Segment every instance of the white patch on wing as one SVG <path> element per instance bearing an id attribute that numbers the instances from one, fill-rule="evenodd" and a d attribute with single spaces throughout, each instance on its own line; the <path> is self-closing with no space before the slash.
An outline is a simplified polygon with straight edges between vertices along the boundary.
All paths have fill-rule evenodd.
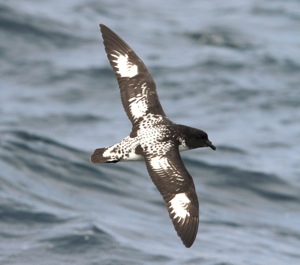
<path id="1" fill-rule="evenodd" d="M 138 73 L 138 69 L 137 65 L 133 64 L 128 60 L 128 56 L 127 54 L 123 55 L 117 51 L 114 52 L 117 54 L 111 54 L 112 57 L 116 58 L 115 60 L 111 60 L 115 63 L 116 63 L 116 66 L 118 69 L 117 73 L 120 74 L 121 77 L 128 77 L 130 78 L 136 76 Z"/>
<path id="2" fill-rule="evenodd" d="M 134 97 L 129 100 L 130 104 L 130 110 L 134 118 L 136 119 L 145 115 L 145 114 L 148 109 L 147 103 L 144 97 Z"/>
<path id="3" fill-rule="evenodd" d="M 137 119 L 145 115 L 148 109 L 148 101 L 146 97 L 146 91 L 147 87 L 145 83 L 140 87 L 142 88 L 142 92 L 141 94 L 137 94 L 136 96 L 129 99 L 130 105 L 129 105 L 131 113 L 132 113 L 133 117 L 133 118 Z"/>
<path id="4" fill-rule="evenodd" d="M 171 201 L 170 199 L 170 208 L 172 209 L 171 214 L 175 214 L 173 218 L 179 218 L 179 221 L 181 221 L 181 219 L 185 219 L 188 216 L 190 216 L 190 214 L 187 210 L 190 200 L 186 195 L 185 193 L 177 193 Z"/>
<path id="5" fill-rule="evenodd" d="M 152 158 L 150 161 L 151 167 L 152 167 L 154 171 L 164 171 L 170 168 L 169 162 L 167 158 L 168 157 L 155 156 L 157 157 Z"/>

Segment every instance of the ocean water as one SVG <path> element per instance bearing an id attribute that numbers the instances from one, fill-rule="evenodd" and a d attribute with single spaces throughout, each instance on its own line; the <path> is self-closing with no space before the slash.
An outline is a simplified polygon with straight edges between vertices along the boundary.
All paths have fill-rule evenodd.
<path id="1" fill-rule="evenodd" d="M 10 1 L 0 2 L 0 136 L 0 265 L 49 265 L 53 264 L 92 265 L 146 264 L 259 265 L 300 265 L 300 28 L 300 2 L 296 0 L 278 1 L 233 0 L 227 1 L 120 1 L 114 0 L 34 1 Z M 162 199 L 147 173 L 143 162 L 94 165 L 88 161 L 94 149 L 115 143 L 130 133 L 131 125 L 122 108 L 116 80 L 107 60 L 98 26 L 99 22 L 105 24 L 115 31 L 132 46 L 148 67 L 156 82 L 160 99 L 165 111 L 173 121 L 205 130 L 218 149 L 214 152 L 206 148 L 182 153 L 183 160 L 194 179 L 200 203 L 200 224 L 197 238 L 190 250 L 184 247 L 173 228 Z"/>

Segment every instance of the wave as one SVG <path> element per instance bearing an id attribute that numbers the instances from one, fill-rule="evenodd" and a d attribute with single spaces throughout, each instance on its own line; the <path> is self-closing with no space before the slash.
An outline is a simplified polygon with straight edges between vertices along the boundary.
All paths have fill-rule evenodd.
<path id="1" fill-rule="evenodd" d="M 56 47 L 63 48 L 75 47 L 80 44 L 85 43 L 92 40 L 85 39 L 79 35 L 74 34 L 74 30 L 71 27 L 45 17 L 29 15 L 16 10 L 11 7 L 6 6 L 2 4 L 0 7 L 0 29 L 7 34 L 10 35 L 21 37 L 27 40 L 30 40 L 31 43 L 35 43 L 39 45 L 47 45 L 51 44 Z"/>
<path id="2" fill-rule="evenodd" d="M 137 163 L 138 167 L 132 168 L 132 164 L 121 163 L 117 166 L 111 165 L 94 166 L 89 161 L 89 154 L 50 139 L 23 131 L 11 131 L 2 131 L 1 148 L 2 174 L 1 172 L 2 189 L 9 189 L 11 194 L 18 194 L 26 197 L 25 204 L 33 204 L 37 207 L 46 205 L 63 210 L 74 210 L 77 206 L 73 207 L 74 201 L 66 196 L 66 191 L 72 190 L 80 195 L 86 191 L 99 193 L 102 200 L 110 200 L 114 197 L 130 199 L 142 199 L 144 195 L 139 189 L 146 184 L 155 189 L 150 179 L 142 177 L 148 175 L 142 163 Z M 231 197 L 241 196 L 264 199 L 272 203 L 285 203 L 300 204 L 300 190 L 275 175 L 252 171 L 243 170 L 238 168 L 218 165 L 212 165 L 196 160 L 184 158 L 187 168 L 194 177 L 197 187 L 205 186 L 207 191 L 204 201 L 215 197 L 214 201 L 218 200 L 222 201 L 222 196 Z M 145 200 L 155 206 L 163 206 L 159 194 L 155 200 L 146 197 Z M 220 193 L 219 199 L 212 194 Z M 243 203 L 242 199 L 235 203 Z M 125 203 L 126 207 L 132 207 Z M 51 191 L 47 190 L 51 186 Z"/>
<path id="3" fill-rule="evenodd" d="M 300 201 L 300 190 L 297 186 L 292 186 L 289 182 L 284 180 L 278 176 L 273 174 L 268 174 L 260 172 L 245 170 L 231 166 L 211 165 L 197 160 L 193 160 L 189 159 L 185 159 L 187 166 L 194 172 L 201 170 L 201 178 L 207 187 L 211 187 L 214 189 L 221 190 L 233 194 L 236 190 L 236 194 L 241 194 L 241 192 L 245 194 L 249 193 L 253 196 L 269 200 L 270 202 L 277 203 L 280 201 L 282 203 L 293 203 L 298 204 Z"/>
<path id="4" fill-rule="evenodd" d="M 235 32 L 231 29 L 227 29 L 223 27 L 217 26 L 213 27 L 211 27 L 207 29 L 200 32 L 190 32 L 186 33 L 186 36 L 190 39 L 200 44 L 212 46 L 219 46 L 224 47 L 241 50 L 246 50 L 251 49 L 254 45 L 243 37 L 242 34 Z"/>
<path id="5" fill-rule="evenodd" d="M 37 252 L 35 248 L 29 247 L 23 251 L 21 256 L 27 260 L 40 259 L 39 253 L 50 253 L 61 260 L 61 256 L 72 252 L 75 264 L 77 255 L 89 254 L 89 262 L 100 260 L 112 260 L 134 264 L 133 260 L 137 258 L 151 262 L 172 262 L 173 245 L 170 240 L 175 237 L 161 197 L 148 176 L 144 163 L 122 163 L 97 166 L 88 162 L 90 154 L 43 136 L 23 130 L 1 130 L 0 159 L 1 171 L 0 176 L 2 197 L 0 205 L 0 227 L 10 227 L 2 230 L 1 236 L 3 240 L 20 239 L 25 240 L 30 239 L 30 245 L 37 245 L 41 252 Z M 270 230 L 271 221 L 257 222 L 251 219 L 252 214 L 262 212 L 272 221 L 275 214 L 266 209 L 276 209 L 288 211 L 298 209 L 300 191 L 275 175 L 206 163 L 196 159 L 183 158 L 189 171 L 193 175 L 201 206 L 201 223 L 204 227 L 229 231 L 254 229 L 255 230 Z M 161 233 L 165 235 L 159 239 L 162 250 L 158 253 L 169 253 L 165 255 L 156 254 L 154 245 Z M 277 227 L 278 237 L 284 237 L 288 230 L 283 227 Z M 237 154 L 238 150 L 227 148 L 227 152 Z M 15 233 L 16 227 L 22 228 L 22 232 Z M 1 261 L 14 264 L 3 257 Z M 201 231 L 206 234 L 211 232 L 213 237 L 215 232 Z M 294 234 L 299 237 L 296 232 L 288 231 Z M 21 255 L 10 255 L 16 257 Z"/>

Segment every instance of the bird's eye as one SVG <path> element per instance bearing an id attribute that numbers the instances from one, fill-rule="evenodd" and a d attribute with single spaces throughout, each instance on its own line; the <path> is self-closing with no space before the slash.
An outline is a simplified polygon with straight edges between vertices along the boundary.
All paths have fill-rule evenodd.
<path id="1" fill-rule="evenodd" d="M 209 138 L 208 137 L 207 133 L 203 132 L 199 135 L 198 134 L 198 138 L 202 138 L 203 139 L 204 138 L 205 139 Z"/>

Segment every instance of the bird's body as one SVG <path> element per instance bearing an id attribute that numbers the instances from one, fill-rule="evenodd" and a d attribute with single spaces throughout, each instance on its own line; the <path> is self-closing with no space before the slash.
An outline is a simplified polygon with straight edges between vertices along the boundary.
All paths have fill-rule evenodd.
<path id="1" fill-rule="evenodd" d="M 169 120 L 162 108 L 158 98 L 155 84 L 145 65 L 135 53 L 121 38 L 108 28 L 101 24 L 100 26 L 104 42 L 106 52 L 111 65 L 116 74 L 120 89 L 123 106 L 132 124 L 132 130 L 129 136 L 125 137 L 122 141 L 109 147 L 96 149 L 91 157 L 92 163 L 115 163 L 121 161 L 127 161 L 144 159 L 150 176 L 163 197 L 166 203 L 170 217 L 176 230 L 186 247 L 190 247 L 193 243 L 197 234 L 199 219 L 199 206 L 194 184 L 192 178 L 186 169 L 181 159 L 179 151 L 189 150 L 201 147 L 210 147 L 214 150 L 216 149 L 208 139 L 207 135 L 204 131 L 186 126 L 176 124 Z"/>

